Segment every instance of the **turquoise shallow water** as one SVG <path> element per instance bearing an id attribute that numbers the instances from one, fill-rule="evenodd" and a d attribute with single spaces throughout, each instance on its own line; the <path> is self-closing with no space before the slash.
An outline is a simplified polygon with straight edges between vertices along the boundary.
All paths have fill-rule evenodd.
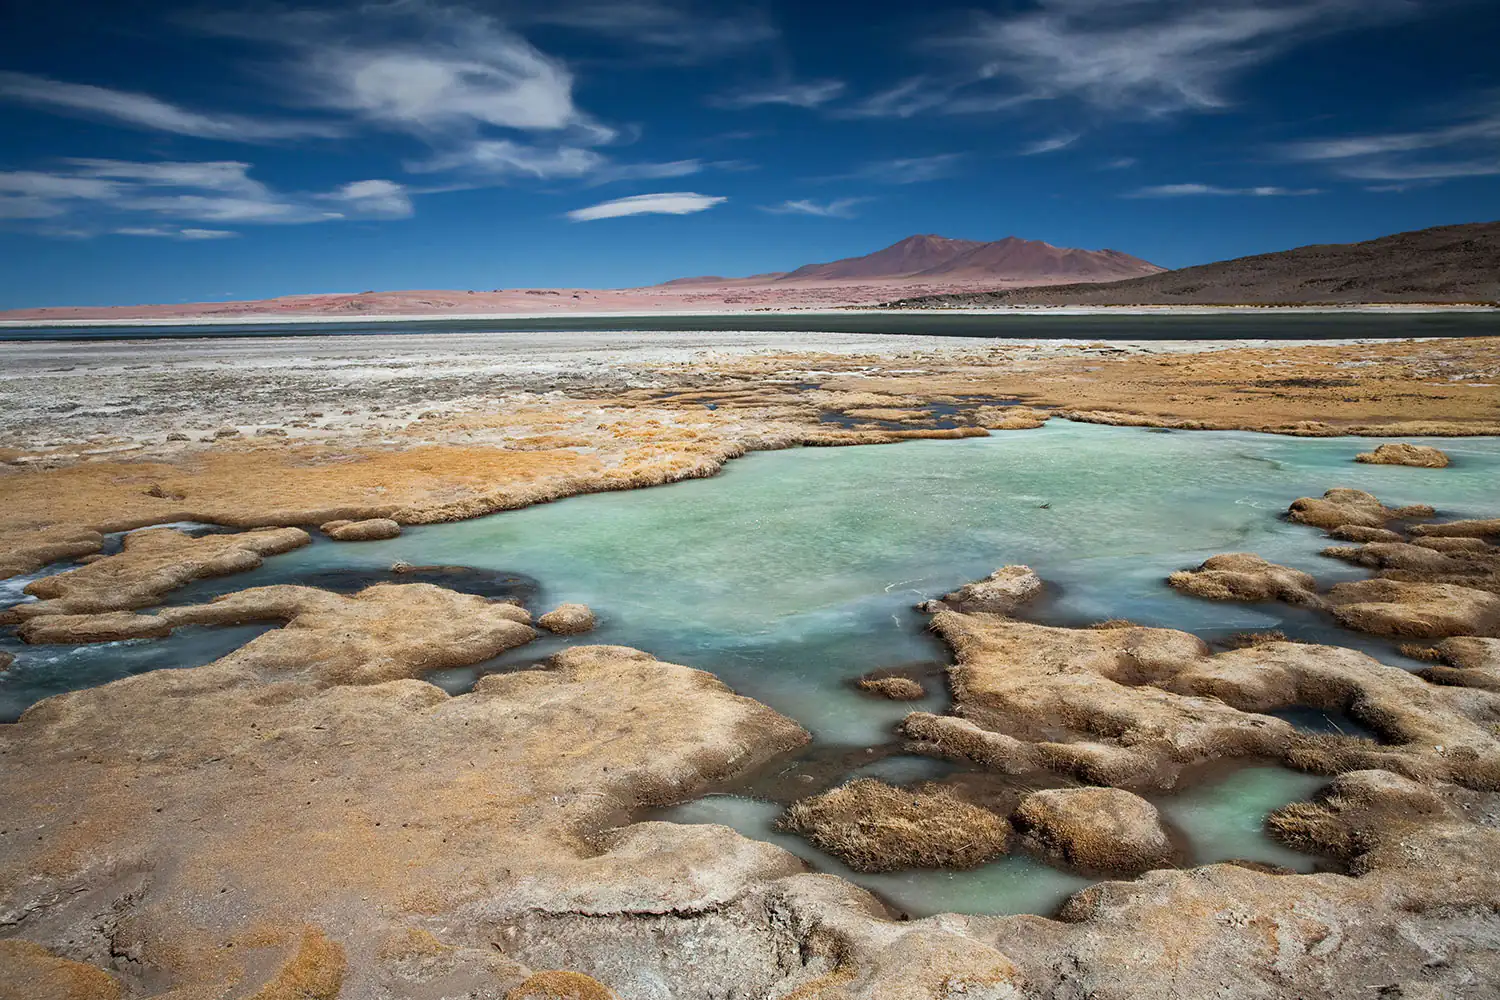
<path id="1" fill-rule="evenodd" d="M 1241 433 L 1158 432 L 1053 421 L 1043 429 L 968 440 L 759 453 L 734 461 L 717 477 L 646 490 L 586 496 L 465 522 L 412 528 L 391 542 L 318 544 L 270 559 L 256 572 L 192 585 L 171 598 L 178 603 L 265 583 L 347 579 L 359 586 L 397 561 L 477 567 L 529 582 L 533 611 L 576 600 L 594 607 L 603 625 L 582 641 L 626 644 L 715 673 L 735 688 L 800 720 L 823 744 L 856 748 L 889 742 L 894 724 L 914 707 L 942 710 L 942 692 L 915 706 L 860 695 L 849 682 L 874 668 L 941 664 L 947 656 L 911 605 L 1011 563 L 1031 564 L 1054 589 L 1033 613 L 1044 620 L 1076 624 L 1117 617 L 1214 635 L 1279 627 L 1294 636 L 1362 648 L 1392 663 L 1410 666 L 1385 642 L 1348 633 L 1296 608 L 1202 602 L 1166 588 L 1165 575 L 1221 552 L 1249 551 L 1311 572 L 1325 582 L 1360 577 L 1364 572 L 1318 555 L 1324 534 L 1280 518 L 1291 500 L 1339 485 L 1367 489 L 1391 504 L 1432 503 L 1443 517 L 1494 515 L 1500 503 L 1500 439 L 1435 440 L 1456 462 L 1443 470 L 1358 465 L 1352 457 L 1374 443 L 1363 439 L 1297 439 Z M 15 668 L 0 677 L 0 718 L 12 717 L 37 697 L 147 668 L 200 664 L 249 637 L 216 630 L 185 630 L 172 638 L 122 649 L 0 646 L 20 653 Z M 1204 860 L 1242 856 L 1279 863 L 1259 829 L 1265 811 L 1308 792 L 1303 776 L 1278 772 L 1216 785 L 1174 822 L 1203 824 Z M 1020 858 L 996 866 L 986 907 L 1038 906 L 1072 879 Z M 974 909 L 975 874 L 917 873 L 898 894 L 906 908 Z M 550 638 L 513 651 L 498 662 L 432 678 L 455 692 L 466 688 L 481 671 L 534 663 L 567 643 Z M 775 805 L 725 797 L 692 807 L 750 829 Z"/>

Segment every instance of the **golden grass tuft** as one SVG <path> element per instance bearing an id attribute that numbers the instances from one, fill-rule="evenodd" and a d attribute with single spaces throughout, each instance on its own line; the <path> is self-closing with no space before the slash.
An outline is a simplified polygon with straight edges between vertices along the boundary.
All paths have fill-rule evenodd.
<path id="1" fill-rule="evenodd" d="M 534 974 L 506 994 L 505 1000 L 617 1000 L 616 995 L 606 986 L 586 974 L 570 971 L 542 971 Z"/>
<path id="2" fill-rule="evenodd" d="M 122 995 L 121 985 L 116 978 L 103 970 L 90 965 L 65 959 L 32 942 L 16 939 L 0 940 L 0 1000 L 118 1000 Z"/>
<path id="3" fill-rule="evenodd" d="M 343 947 L 328 938 L 319 928 L 309 926 L 304 932 L 296 954 L 279 969 L 273 978 L 252 996 L 249 1000 L 336 1000 L 341 990 L 347 969 L 347 961 Z"/>
<path id="4" fill-rule="evenodd" d="M 971 869 L 1005 853 L 1011 829 L 1006 819 L 961 799 L 948 789 L 930 785 L 912 789 L 895 787 L 873 779 L 861 779 L 791 805 L 777 823 L 781 829 L 800 834 L 819 848 L 839 858 L 856 871 L 877 872 L 917 868 Z"/>
<path id="5" fill-rule="evenodd" d="M 889 676 L 885 677 L 865 677 L 858 680 L 858 687 L 862 690 L 874 695 L 896 701 L 909 701 L 920 700 L 926 696 L 926 690 L 919 682 L 913 679 L 899 676 Z"/>

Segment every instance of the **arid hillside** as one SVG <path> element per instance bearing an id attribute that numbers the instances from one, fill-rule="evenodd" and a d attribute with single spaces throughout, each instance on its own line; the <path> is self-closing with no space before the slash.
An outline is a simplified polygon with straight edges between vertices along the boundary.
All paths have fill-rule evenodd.
<path id="1" fill-rule="evenodd" d="M 890 304 L 913 308 L 1082 305 L 1089 306 L 1169 305 L 1404 303 L 1463 303 L 1500 301 L 1500 221 L 1433 228 L 1388 236 L 1362 243 L 1317 245 L 1176 270 L 1123 281 L 1080 283 L 906 298 Z"/>

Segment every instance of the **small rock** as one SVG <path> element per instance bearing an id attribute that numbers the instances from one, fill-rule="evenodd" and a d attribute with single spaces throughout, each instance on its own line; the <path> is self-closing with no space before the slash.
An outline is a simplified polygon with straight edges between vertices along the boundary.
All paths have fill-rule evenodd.
<path id="1" fill-rule="evenodd" d="M 411 563 L 404 561 L 397 561 L 391 565 L 390 572 L 397 574 L 403 574 L 411 572 L 415 567 Z"/>
<path id="2" fill-rule="evenodd" d="M 14 655 L 0 650 L 0 672 L 3 672 L 9 668 L 14 661 Z"/>
<path id="3" fill-rule="evenodd" d="M 230 438 L 240 436 L 241 432 L 238 428 L 230 426 L 223 426 L 214 431 L 213 436 L 214 439 Z"/>
<path id="4" fill-rule="evenodd" d="M 319 527 L 327 536 L 337 541 L 356 541 L 383 540 L 398 537 L 401 533 L 401 526 L 395 521 L 384 517 L 355 521 L 342 520 L 325 523 Z"/>
<path id="5" fill-rule="evenodd" d="M 570 635 L 588 632 L 596 626 L 596 617 L 586 605 L 574 603 L 566 603 L 542 616 L 536 621 L 538 625 L 556 634 L 563 635 Z"/>
<path id="6" fill-rule="evenodd" d="M 267 427 L 259 429 L 256 433 L 256 437 L 287 437 L 288 433 L 286 430 L 278 427 Z"/>
<path id="7" fill-rule="evenodd" d="M 173 431 L 166 436 L 166 442 L 185 442 L 190 440 L 189 436 L 185 433 Z"/>
<path id="8" fill-rule="evenodd" d="M 1171 863 L 1172 849 L 1155 805 L 1123 789 L 1096 787 L 1045 790 L 1027 795 L 1011 818 L 1031 849 L 1081 871 L 1119 875 L 1134 875 Z"/>
<path id="9" fill-rule="evenodd" d="M 862 690 L 894 701 L 910 701 L 919 700 L 927 696 L 924 687 L 917 681 L 909 678 L 896 676 L 886 677 L 865 677 L 858 680 L 858 687 Z"/>
<path id="10" fill-rule="evenodd" d="M 1371 464 L 1396 465 L 1430 468 L 1444 468 L 1450 465 L 1450 457 L 1438 448 L 1404 443 L 1387 443 L 1379 446 L 1373 452 L 1361 453 L 1356 456 L 1356 462 Z"/>

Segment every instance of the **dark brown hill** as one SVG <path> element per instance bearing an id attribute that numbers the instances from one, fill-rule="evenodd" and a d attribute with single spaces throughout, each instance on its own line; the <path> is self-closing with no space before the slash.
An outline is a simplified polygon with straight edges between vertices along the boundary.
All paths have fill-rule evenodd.
<path id="1" fill-rule="evenodd" d="M 991 292 L 931 296 L 902 300 L 889 305 L 913 308 L 972 307 L 1020 305 L 1218 305 L 1222 304 L 1299 305 L 1367 303 L 1435 303 L 1500 302 L 1500 222 L 1447 226 L 1402 233 L 1360 243 L 1319 245 L 1201 265 L 1128 280 L 1105 283 L 1096 282 L 1004 289 Z"/>

